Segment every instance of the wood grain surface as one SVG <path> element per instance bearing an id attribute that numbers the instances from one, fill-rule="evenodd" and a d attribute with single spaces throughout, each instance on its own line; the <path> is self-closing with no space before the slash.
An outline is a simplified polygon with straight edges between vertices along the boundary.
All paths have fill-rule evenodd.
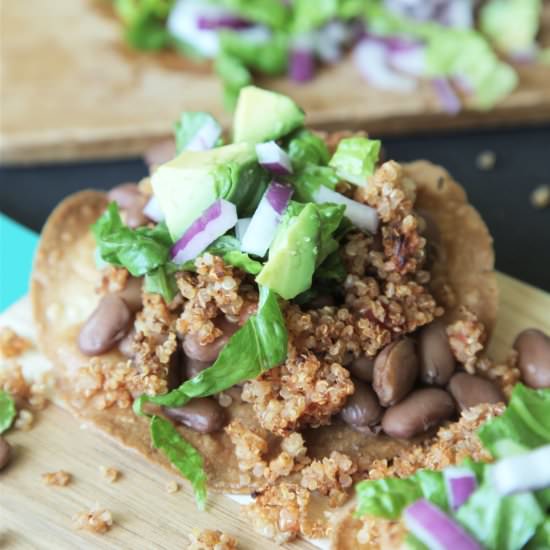
<path id="1" fill-rule="evenodd" d="M 122 42 L 120 25 L 113 17 L 105 13 L 105 0 L 24 0 L 3 0 L 0 4 L 0 60 L 2 75 L 0 90 L 0 162 L 6 164 L 139 155 L 152 143 L 168 135 L 173 121 L 183 109 L 211 111 L 227 125 L 230 116 L 222 109 L 220 84 L 207 65 L 194 64 L 173 53 L 153 54 L 131 52 Z M 296 85 L 285 79 L 265 80 L 259 83 L 293 96 L 307 111 L 309 124 L 327 129 L 365 128 L 376 135 L 432 128 L 448 128 L 550 121 L 550 66 L 518 66 L 522 84 L 515 92 L 492 111 L 484 113 L 466 109 L 457 118 L 443 114 L 429 83 L 421 85 L 415 94 L 405 95 L 380 91 L 368 87 L 349 60 L 322 70 L 314 81 L 306 85 Z M 550 3 L 546 2 L 543 43 L 550 46 Z"/>
<path id="2" fill-rule="evenodd" d="M 184 484 L 176 494 L 168 494 L 165 487 L 167 482 L 177 478 L 150 464 L 139 456 L 120 447 L 102 435 L 82 427 L 64 410 L 51 405 L 39 414 L 36 426 L 29 432 L 13 430 L 6 436 L 16 451 L 11 465 L 0 473 L 0 548 L 33 550 L 52 549 L 58 550 L 83 548 L 149 550 L 186 548 L 186 536 L 193 528 L 217 528 L 237 537 L 242 550 L 269 550 L 278 546 L 254 532 L 239 515 L 239 504 L 227 497 L 210 494 L 208 512 L 197 512 L 191 491 Z M 550 333 L 550 295 L 499 273 L 498 279 L 501 295 L 500 313 L 490 348 L 493 357 L 504 357 L 518 331 L 529 326 L 538 327 Z M 112 511 L 115 524 L 104 536 L 73 530 L 71 518 L 75 513 L 89 509 L 96 503 Z M 23 336 L 34 338 L 28 299 L 24 299 L 0 316 L 0 326 L 10 326 Z M 74 478 L 69 487 L 45 487 L 41 481 L 41 474 L 61 469 L 70 472 Z M 28 374 L 44 369 L 47 363 L 37 352 L 31 352 L 20 359 Z M 122 478 L 110 485 L 99 473 L 101 465 L 120 469 Z M 287 548 L 315 549 L 316 544 L 300 541 Z"/>

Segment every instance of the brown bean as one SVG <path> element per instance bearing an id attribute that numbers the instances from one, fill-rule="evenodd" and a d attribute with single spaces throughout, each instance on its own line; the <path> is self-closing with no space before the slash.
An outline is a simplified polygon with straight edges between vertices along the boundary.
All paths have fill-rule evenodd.
<path id="1" fill-rule="evenodd" d="M 142 300 L 142 289 L 143 279 L 136 277 L 129 277 L 124 288 L 116 293 L 119 296 L 125 301 L 131 311 L 134 313 L 142 309 L 143 305 Z"/>
<path id="2" fill-rule="evenodd" d="M 145 162 L 148 166 L 150 171 L 155 167 L 171 160 L 176 156 L 176 147 L 173 139 L 162 141 L 152 145 L 145 151 L 144 158 Z"/>
<path id="3" fill-rule="evenodd" d="M 413 341 L 409 338 L 404 338 L 390 344 L 383 349 L 376 358 L 374 362 L 373 377 L 373 388 L 377 395 L 381 405 L 385 407 L 394 405 L 404 398 L 411 390 L 415 383 L 418 373 L 418 361 L 415 350 Z"/>
<path id="4" fill-rule="evenodd" d="M 335 298 L 329 294 L 321 294 L 311 299 L 307 304 L 307 308 L 314 309 L 322 309 L 320 308 L 335 306 L 336 302 Z"/>
<path id="5" fill-rule="evenodd" d="M 437 320 L 422 328 L 419 334 L 418 343 L 420 366 L 420 379 L 427 384 L 432 384 L 442 386 L 448 383 L 455 370 L 455 360 L 452 353 L 447 335 L 445 326 L 441 321 Z"/>
<path id="6" fill-rule="evenodd" d="M 133 359 L 135 355 L 135 351 L 134 350 L 133 345 L 135 334 L 135 329 L 132 328 L 124 338 L 119 342 L 118 347 L 119 351 L 125 356 L 130 359 Z"/>
<path id="7" fill-rule="evenodd" d="M 386 411 L 382 419 L 382 428 L 390 437 L 409 439 L 428 430 L 449 418 L 455 413 L 455 406 L 452 398 L 446 391 L 436 388 L 428 388 L 414 391 L 404 400 Z"/>
<path id="8" fill-rule="evenodd" d="M 201 433 L 211 433 L 219 430 L 225 425 L 227 418 L 226 412 L 224 408 L 220 406 L 216 400 L 212 398 L 205 397 L 193 399 L 183 406 L 170 408 L 164 408 L 164 411 L 169 418 L 194 430 Z"/>
<path id="9" fill-rule="evenodd" d="M 362 356 L 352 360 L 347 367 L 351 374 L 357 378 L 363 381 L 372 382 L 373 378 L 374 364 L 374 359 L 370 357 L 366 356 Z"/>
<path id="10" fill-rule="evenodd" d="M 185 379 L 184 374 L 184 353 L 179 349 L 177 347 L 173 354 L 172 352 L 168 366 L 168 371 L 167 380 L 168 390 L 174 389 L 178 387 L 182 384 Z"/>
<path id="11" fill-rule="evenodd" d="M 183 341 L 183 348 L 186 356 L 199 361 L 212 363 L 216 360 L 221 350 L 225 345 L 233 334 L 240 328 L 239 324 L 229 322 L 224 316 L 221 319 L 216 321 L 216 325 L 223 333 L 221 336 L 211 343 L 203 345 L 200 343 L 195 335 L 186 335 Z"/>
<path id="12" fill-rule="evenodd" d="M 11 447 L 5 438 L 0 435 L 0 470 L 4 469 L 10 461 L 11 451 Z"/>
<path id="13" fill-rule="evenodd" d="M 133 317 L 127 305 L 119 296 L 112 294 L 105 294 L 101 299 L 95 310 L 81 328 L 78 339 L 78 344 L 81 352 L 90 356 L 102 354 L 113 348 L 130 330 Z"/>
<path id="14" fill-rule="evenodd" d="M 458 405 L 459 410 L 461 411 L 482 403 L 496 403 L 505 401 L 504 396 L 498 387 L 491 381 L 480 377 L 463 372 L 457 372 L 451 379 L 448 386 L 448 390 Z"/>
<path id="15" fill-rule="evenodd" d="M 514 347 L 518 352 L 518 364 L 521 374 L 523 380 L 527 386 L 538 389 L 550 388 L 550 338 L 540 330 L 536 329 L 528 329 L 521 332 L 516 338 L 514 343 Z"/>
<path id="16" fill-rule="evenodd" d="M 141 193 L 137 184 L 133 183 L 125 183 L 115 187 L 108 192 L 108 200 L 116 202 L 120 209 L 125 211 L 126 223 L 129 227 L 134 228 L 144 225 L 149 221 L 143 213 L 143 209 L 147 201 L 146 197 Z"/>
<path id="17" fill-rule="evenodd" d="M 189 379 L 194 377 L 201 372 L 212 365 L 212 362 L 205 362 L 190 358 L 186 357 L 184 361 L 184 370 L 186 378 Z"/>
<path id="18" fill-rule="evenodd" d="M 383 410 L 379 403 L 376 395 L 370 386 L 359 380 L 354 380 L 355 391 L 348 399 L 340 414 L 342 419 L 349 425 L 354 428 L 369 428 L 379 423 L 383 413 Z"/>

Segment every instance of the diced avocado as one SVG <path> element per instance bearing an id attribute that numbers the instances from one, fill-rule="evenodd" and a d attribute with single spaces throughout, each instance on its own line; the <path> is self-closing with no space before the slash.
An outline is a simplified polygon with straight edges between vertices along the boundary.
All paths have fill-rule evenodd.
<path id="1" fill-rule="evenodd" d="M 241 91 L 237 103 L 234 120 L 234 143 L 245 142 L 258 143 L 277 139 L 302 126 L 305 118 L 304 113 L 289 97 L 253 86 L 246 86 Z"/>
<path id="2" fill-rule="evenodd" d="M 258 164 L 254 146 L 247 143 L 239 143 L 216 148 L 205 151 L 185 151 L 169 162 L 160 166 L 152 176 L 153 191 L 159 202 L 171 235 L 174 240 L 178 239 L 188 228 L 216 199 L 223 198 L 237 205 L 239 216 L 244 217 L 251 215 L 265 191 L 269 178 L 268 173 Z"/>
<path id="3" fill-rule="evenodd" d="M 298 215 L 285 215 L 279 227 L 270 249 L 268 261 L 256 279 L 257 283 L 270 288 L 285 299 L 291 299 L 311 287 L 312 279 L 316 266 L 321 225 L 321 221 L 318 210 L 314 204 L 307 204 Z"/>

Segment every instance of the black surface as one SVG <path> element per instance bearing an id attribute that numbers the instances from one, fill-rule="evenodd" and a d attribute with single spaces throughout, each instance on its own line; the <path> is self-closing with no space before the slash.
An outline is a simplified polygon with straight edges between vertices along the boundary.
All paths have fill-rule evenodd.
<path id="1" fill-rule="evenodd" d="M 528 198 L 534 188 L 542 184 L 550 184 L 550 127 L 447 135 L 389 138 L 384 140 L 387 157 L 405 161 L 424 158 L 443 165 L 466 189 L 472 202 L 481 213 L 494 237 L 498 269 L 522 280 L 550 291 L 550 209 L 534 210 Z M 50 166 L 0 169 L 0 207 L 1 211 L 38 232 L 50 211 L 66 195 L 79 189 L 92 187 L 106 189 L 125 181 L 136 181 L 146 174 L 146 167 L 140 159 L 130 161 L 87 163 Z M 485 149 L 496 153 L 496 165 L 491 171 L 480 171 L 476 165 L 476 156 Z"/>

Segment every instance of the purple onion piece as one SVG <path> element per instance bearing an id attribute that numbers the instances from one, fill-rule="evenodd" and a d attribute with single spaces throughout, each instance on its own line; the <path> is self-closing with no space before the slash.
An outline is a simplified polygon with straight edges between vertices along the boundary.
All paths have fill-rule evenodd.
<path id="1" fill-rule="evenodd" d="M 416 538 L 417 538 L 431 550 L 481 550 L 480 544 L 464 531 L 462 527 L 450 518 L 441 510 L 436 506 L 424 499 L 420 499 L 407 507 L 404 512 L 404 520 L 407 527 Z"/>
<path id="2" fill-rule="evenodd" d="M 423 76 L 426 72 L 426 58 L 425 54 L 426 50 L 425 46 L 417 43 L 408 48 L 402 49 L 390 50 L 388 56 L 389 65 L 394 69 L 408 75 L 419 77 Z"/>
<path id="3" fill-rule="evenodd" d="M 252 219 L 253 218 L 242 218 L 237 221 L 235 228 L 236 239 L 237 238 L 241 243 L 246 232 L 249 226 Z"/>
<path id="4" fill-rule="evenodd" d="M 462 106 L 459 98 L 447 79 L 443 78 L 437 78 L 432 80 L 435 91 L 439 98 L 441 105 L 446 112 L 451 115 L 455 115 L 459 113 Z"/>
<path id="5" fill-rule="evenodd" d="M 185 150 L 190 151 L 203 151 L 212 149 L 216 144 L 222 133 L 222 128 L 214 120 L 208 119 L 206 123 L 202 126 L 192 139 L 186 146 Z"/>
<path id="6" fill-rule="evenodd" d="M 241 241 L 241 249 L 245 252 L 261 257 L 265 256 L 270 245 L 273 240 L 278 225 L 292 195 L 293 190 L 289 187 L 273 181 L 269 186 L 261 200 Z"/>
<path id="7" fill-rule="evenodd" d="M 274 141 L 256 144 L 256 150 L 258 161 L 263 167 L 272 172 L 279 175 L 287 175 L 293 172 L 290 158 L 286 152 Z"/>
<path id="8" fill-rule="evenodd" d="M 237 224 L 237 213 L 236 206 L 232 203 L 222 199 L 218 199 L 201 214 L 174 245 L 171 250 L 171 256 L 173 261 L 177 264 L 182 264 L 197 257 L 203 251 L 215 240 Z"/>
<path id="9" fill-rule="evenodd" d="M 144 215 L 151 220 L 157 222 L 157 223 L 163 221 L 165 217 L 160 207 L 160 203 L 159 203 L 157 198 L 153 195 L 150 199 L 145 206 L 143 210 Z"/>
<path id="10" fill-rule="evenodd" d="M 354 225 L 360 229 L 369 231 L 373 234 L 377 233 L 378 225 L 378 215 L 375 209 L 351 199 L 322 185 L 314 194 L 314 200 L 318 203 L 332 203 L 346 205 L 345 215 Z"/>
<path id="11" fill-rule="evenodd" d="M 289 67 L 289 76 L 294 82 L 301 83 L 307 82 L 313 79 L 315 71 L 315 58 L 312 50 L 300 48 L 293 48 L 290 54 Z"/>
<path id="12" fill-rule="evenodd" d="M 248 21 L 239 17 L 228 14 L 222 15 L 200 15 L 197 17 L 196 24 L 197 28 L 201 30 L 209 30 L 228 29 L 239 30 L 247 28 L 253 25 Z"/>
<path id="13" fill-rule="evenodd" d="M 455 511 L 466 502 L 472 493 L 476 490 L 477 484 L 477 480 L 475 474 L 467 468 L 455 467 L 448 467 L 443 472 L 447 491 L 447 495 L 451 510 Z"/>

